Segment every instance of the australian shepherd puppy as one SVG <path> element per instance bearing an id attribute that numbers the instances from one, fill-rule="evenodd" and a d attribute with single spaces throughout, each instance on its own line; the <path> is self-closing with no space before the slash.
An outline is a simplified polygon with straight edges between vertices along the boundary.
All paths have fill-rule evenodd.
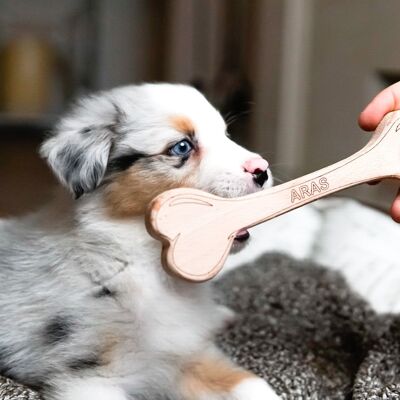
<path id="1" fill-rule="evenodd" d="M 0 373 L 40 390 L 45 400 L 145 400 L 168 399 L 191 400 L 266 400 L 278 398 L 265 381 L 236 366 L 213 346 L 213 337 L 227 319 L 227 311 L 214 303 L 209 284 L 188 283 L 166 274 L 160 265 L 160 244 L 149 236 L 145 229 L 144 215 L 150 200 L 165 190 L 178 187 L 192 187 L 229 197 L 245 195 L 272 184 L 268 163 L 258 155 L 242 148 L 229 139 L 223 118 L 198 91 L 185 85 L 147 84 L 123 87 L 93 95 L 82 100 L 59 122 L 51 136 L 42 144 L 41 153 L 67 191 L 62 191 L 51 205 L 37 213 L 21 219 L 0 221 Z M 245 240 L 248 234 L 244 230 L 237 239 Z"/>

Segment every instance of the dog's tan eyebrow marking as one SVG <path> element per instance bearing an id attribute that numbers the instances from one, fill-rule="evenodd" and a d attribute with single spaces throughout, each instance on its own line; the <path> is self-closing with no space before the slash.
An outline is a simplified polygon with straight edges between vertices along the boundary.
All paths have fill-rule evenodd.
<path id="1" fill-rule="evenodd" d="M 195 136 L 195 127 L 193 123 L 188 117 L 182 116 L 172 116 L 171 118 L 170 116 L 170 121 L 174 129 L 178 131 L 191 137 Z"/>

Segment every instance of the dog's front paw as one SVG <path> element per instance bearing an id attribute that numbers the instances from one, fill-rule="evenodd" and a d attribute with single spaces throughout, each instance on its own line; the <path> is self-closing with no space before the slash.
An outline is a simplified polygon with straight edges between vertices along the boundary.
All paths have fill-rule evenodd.
<path id="1" fill-rule="evenodd" d="M 277 400 L 281 399 L 268 384 L 263 379 L 254 377 L 255 378 L 249 378 L 244 380 L 234 387 L 229 396 L 229 400 Z"/>

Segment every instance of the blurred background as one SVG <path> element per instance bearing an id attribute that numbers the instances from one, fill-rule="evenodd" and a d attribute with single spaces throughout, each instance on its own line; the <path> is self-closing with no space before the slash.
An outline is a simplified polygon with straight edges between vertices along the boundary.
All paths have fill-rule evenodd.
<path id="1" fill-rule="evenodd" d="M 202 90 L 219 109 L 230 124 L 230 132 L 235 140 L 259 152 L 269 160 L 278 179 L 284 181 L 342 159 L 360 148 L 368 139 L 368 135 L 359 133 L 356 121 L 360 110 L 379 90 L 400 79 L 400 1 L 393 0 L 159 0 L 0 0 L 0 215 L 15 215 L 35 208 L 47 199 L 54 183 L 52 176 L 37 155 L 37 146 L 72 99 L 87 92 L 145 81 L 164 81 L 189 83 Z M 394 182 L 388 182 L 377 186 L 363 186 L 345 193 L 386 209 L 398 187 Z"/>

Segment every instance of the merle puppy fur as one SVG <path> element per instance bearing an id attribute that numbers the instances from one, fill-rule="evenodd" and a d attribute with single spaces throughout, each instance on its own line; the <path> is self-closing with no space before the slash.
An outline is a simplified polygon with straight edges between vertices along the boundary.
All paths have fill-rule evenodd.
<path id="1" fill-rule="evenodd" d="M 0 373 L 40 390 L 45 399 L 82 400 L 173 399 L 192 400 L 211 399 L 261 400 L 277 398 L 266 382 L 237 367 L 214 347 L 213 338 L 229 316 L 229 311 L 216 305 L 208 284 L 189 284 L 167 275 L 160 266 L 160 245 L 147 234 L 144 225 L 144 214 L 150 199 L 167 189 L 185 186 L 194 187 L 225 196 L 238 196 L 260 190 L 271 182 L 267 161 L 232 142 L 226 135 L 226 125 L 220 115 L 199 92 L 187 86 L 162 84 L 123 87 L 92 95 L 80 101 L 58 124 L 40 150 L 64 188 L 46 208 L 23 218 L 0 221 Z"/>

